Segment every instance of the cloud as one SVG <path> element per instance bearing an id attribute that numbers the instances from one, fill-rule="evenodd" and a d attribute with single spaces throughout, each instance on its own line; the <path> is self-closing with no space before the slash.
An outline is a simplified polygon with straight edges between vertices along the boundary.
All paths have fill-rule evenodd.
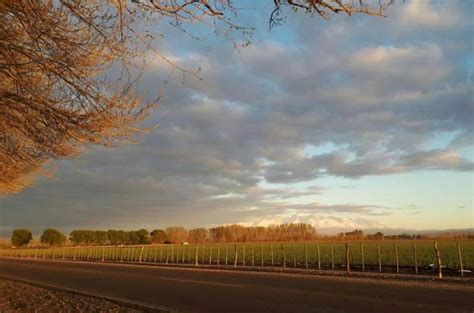
<path id="1" fill-rule="evenodd" d="M 451 12 L 441 14 L 432 3 L 412 1 L 393 9 L 387 19 L 359 16 L 337 18 L 329 22 L 307 18 L 296 18 L 290 14 L 281 34 L 263 32 L 248 49 L 234 50 L 229 43 L 213 39 L 203 43 L 180 41 L 175 36 L 168 36 L 175 45 L 164 44 L 163 52 L 188 69 L 202 68 L 202 81 L 187 76 L 183 85 L 180 75 L 169 78 L 170 68 L 157 58 L 144 73 L 140 88 L 155 94 L 163 81 L 168 80 L 162 105 L 148 123 L 160 121 L 160 127 L 156 132 L 140 138 L 143 142 L 114 149 L 97 149 L 89 152 L 80 159 L 60 162 L 55 179 L 43 179 L 27 191 L 0 199 L 0 226 L 42 228 L 46 225 L 66 228 L 111 227 L 155 227 L 179 224 L 189 227 L 237 222 L 260 223 L 274 219 L 280 221 L 308 221 L 320 227 L 377 227 L 377 217 L 391 213 L 392 209 L 374 202 L 346 203 L 343 196 L 325 202 L 321 200 L 331 187 L 324 184 L 328 178 L 362 179 L 367 176 L 389 177 L 394 174 L 427 171 L 470 172 L 474 164 L 461 150 L 472 146 L 473 88 L 466 78 L 468 74 L 464 62 L 472 53 L 470 45 L 461 39 L 472 32 L 469 11 L 453 8 L 464 4 L 450 1 Z M 430 149 L 426 145 L 444 133 L 459 134 L 442 148 Z M 256 12 L 255 22 L 266 29 L 267 15 Z M 411 32 L 399 26 L 410 20 L 419 24 Z M 335 148 L 330 151 L 316 151 L 328 143 Z M 307 154 L 307 146 L 315 147 L 316 153 Z M 453 28 L 450 19 L 456 19 L 460 22 Z M 432 12 L 420 18 L 421 12 Z"/>
<path id="2" fill-rule="evenodd" d="M 457 1 L 438 1 L 434 2 L 429 0 L 410 0 L 403 9 L 401 13 L 400 21 L 406 25 L 404 26 L 420 26 L 430 28 L 450 28 L 459 25 L 462 20 L 457 8 Z"/>
<path id="3" fill-rule="evenodd" d="M 366 77 L 370 79 L 384 79 L 379 83 L 393 82 L 398 84 L 402 84 L 403 90 L 409 90 L 411 87 L 418 88 L 422 87 L 427 88 L 437 83 L 448 75 L 448 64 L 444 61 L 443 52 L 436 43 L 428 43 L 421 45 L 404 47 L 384 46 L 380 46 L 364 48 L 355 52 L 349 59 L 346 66 L 352 73 Z"/>
<path id="4" fill-rule="evenodd" d="M 402 166 L 408 169 L 430 169 L 445 170 L 468 171 L 474 171 L 474 162 L 463 158 L 456 151 L 448 150 L 443 150 L 435 149 L 437 150 L 425 151 L 419 151 L 403 157 L 401 161 Z"/>
<path id="5" fill-rule="evenodd" d="M 456 151 L 435 149 L 437 150 L 417 151 L 412 153 L 392 154 L 387 153 L 378 156 L 354 157 L 346 151 L 338 151 L 331 153 L 323 154 L 311 157 L 303 157 L 273 164 L 266 167 L 264 172 L 265 178 L 268 182 L 277 183 L 288 183 L 302 181 L 309 181 L 322 176 L 341 176 L 349 178 L 357 178 L 369 175 L 387 175 L 414 171 L 429 170 L 446 170 L 468 172 L 474 170 L 474 162 L 461 157 Z"/>

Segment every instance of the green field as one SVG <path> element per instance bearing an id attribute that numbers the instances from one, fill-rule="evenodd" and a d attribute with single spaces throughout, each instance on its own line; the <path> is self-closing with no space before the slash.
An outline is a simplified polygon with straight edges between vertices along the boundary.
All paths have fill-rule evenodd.
<path id="1" fill-rule="evenodd" d="M 86 246 L 70 247 L 6 249 L 0 250 L 0 256 L 8 256 L 28 258 L 46 258 L 84 260 L 98 260 L 124 262 L 147 262 L 175 264 L 196 264 L 196 255 L 198 265 L 235 265 L 235 251 L 237 251 L 237 266 L 283 266 L 283 247 L 287 268 L 314 268 L 328 269 L 340 269 L 345 267 L 345 242 L 325 242 L 287 243 L 258 243 L 175 245 L 113 246 Z M 397 261 L 395 248 L 397 252 L 400 272 L 411 273 L 415 271 L 414 241 L 388 241 L 377 241 L 352 242 L 348 243 L 350 265 L 353 270 L 362 270 L 362 247 L 364 251 L 364 266 L 367 271 L 379 271 L 379 248 L 380 246 L 380 263 L 383 272 L 395 272 Z M 470 240 L 457 241 L 445 240 L 438 243 L 441 255 L 442 265 L 446 267 L 445 271 L 451 271 L 455 273 L 460 267 L 458 248 L 458 243 L 462 254 L 463 268 L 474 270 L 474 241 Z M 418 240 L 415 242 L 417 254 L 416 259 L 417 266 L 420 272 L 425 272 L 429 265 L 437 263 L 432 241 Z"/>

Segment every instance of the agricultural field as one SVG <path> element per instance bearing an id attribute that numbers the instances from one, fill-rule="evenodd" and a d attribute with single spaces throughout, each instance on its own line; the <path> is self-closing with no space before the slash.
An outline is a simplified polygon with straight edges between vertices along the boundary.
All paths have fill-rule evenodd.
<path id="1" fill-rule="evenodd" d="M 266 267 L 283 267 L 284 263 L 286 268 L 330 269 L 341 270 L 345 269 L 345 259 L 346 247 L 344 242 L 324 242 L 270 243 L 256 243 L 180 245 L 176 244 L 128 246 L 88 246 L 41 248 L 1 249 L 0 256 L 30 258 L 44 258 L 98 261 L 157 263 L 165 264 L 214 265 Z M 363 271 L 413 273 L 430 273 L 437 265 L 437 259 L 434 249 L 434 242 L 426 240 L 411 241 L 407 240 L 385 241 L 356 241 L 348 243 L 349 253 L 349 263 L 352 271 Z M 460 276 L 460 254 L 464 270 L 474 270 L 474 240 L 468 240 L 454 241 L 450 240 L 443 240 L 438 243 L 444 273 Z"/>

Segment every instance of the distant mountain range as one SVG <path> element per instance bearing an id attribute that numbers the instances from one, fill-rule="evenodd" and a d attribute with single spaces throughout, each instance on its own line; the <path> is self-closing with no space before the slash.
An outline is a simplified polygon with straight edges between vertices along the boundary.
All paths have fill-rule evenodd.
<path id="1" fill-rule="evenodd" d="M 450 234 L 459 234 L 474 233 L 474 228 L 455 229 L 435 230 L 434 229 L 430 230 L 419 230 L 400 228 L 373 228 L 369 229 L 361 229 L 366 234 L 375 234 L 373 233 L 381 232 L 386 235 L 394 235 L 406 233 L 407 234 L 420 234 L 425 235 L 429 234 L 433 235 Z M 348 232 L 354 230 L 349 228 L 321 228 L 317 229 L 318 233 L 325 235 L 333 235 L 337 234 L 341 232 Z"/>

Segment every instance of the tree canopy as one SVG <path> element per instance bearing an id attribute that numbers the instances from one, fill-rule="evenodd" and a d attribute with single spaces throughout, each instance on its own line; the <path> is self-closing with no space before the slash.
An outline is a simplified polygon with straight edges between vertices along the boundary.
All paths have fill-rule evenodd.
<path id="1" fill-rule="evenodd" d="M 150 233 L 151 237 L 151 242 L 154 243 L 162 244 L 166 242 L 168 239 L 168 237 L 165 231 L 161 229 L 155 229 Z"/>
<path id="2" fill-rule="evenodd" d="M 32 183 L 35 175 L 47 173 L 46 163 L 50 160 L 73 157 L 91 145 L 112 146 L 133 140 L 134 133 L 151 130 L 140 127 L 140 123 L 157 103 L 160 96 L 159 92 L 148 102 L 136 91 L 145 53 L 151 51 L 173 66 L 185 72 L 154 48 L 152 44 L 156 34 L 141 30 L 146 23 L 166 19 L 174 26 L 186 32 L 185 26 L 201 22 L 227 37 L 231 31 L 249 32 L 245 25 L 238 25 L 234 20 L 239 11 L 232 0 L 135 0 L 131 2 L 123 0 L 64 0 L 52 1 L 6 0 L 0 2 L 0 111 L 0 194 L 18 191 Z M 347 14 L 360 13 L 372 15 L 383 15 L 385 10 L 394 0 L 381 1 L 378 5 L 368 5 L 365 0 L 354 1 L 336 0 L 272 0 L 274 8 L 269 14 L 269 25 L 274 26 L 285 22 L 284 8 L 299 10 L 328 19 L 334 14 L 343 13 Z"/>
<path id="3" fill-rule="evenodd" d="M 55 229 L 46 229 L 43 233 L 40 238 L 41 243 L 53 246 L 65 244 L 67 239 L 66 238 L 64 234 L 59 231 Z"/>
<path id="4" fill-rule="evenodd" d="M 25 229 L 16 229 L 12 231 L 11 241 L 13 245 L 18 247 L 26 245 L 28 245 L 32 239 L 32 234 L 29 230 Z"/>

